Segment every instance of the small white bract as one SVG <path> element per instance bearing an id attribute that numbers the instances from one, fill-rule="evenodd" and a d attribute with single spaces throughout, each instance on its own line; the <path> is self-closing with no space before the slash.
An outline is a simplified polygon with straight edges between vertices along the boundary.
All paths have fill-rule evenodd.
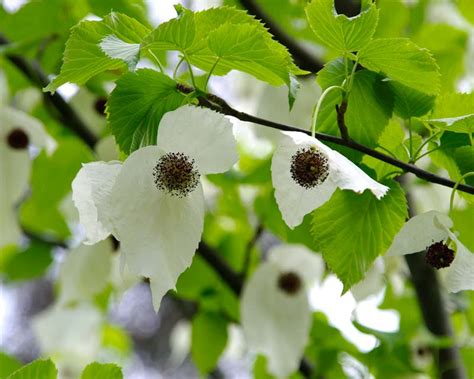
<path id="1" fill-rule="evenodd" d="M 438 268 L 444 277 L 444 282 L 446 289 L 450 292 L 458 292 L 464 290 L 474 290 L 474 254 L 465 247 L 451 230 L 453 226 L 452 220 L 446 215 L 436 211 L 430 211 L 411 218 L 404 226 L 397 235 L 387 253 L 390 256 L 401 256 L 427 250 L 427 264 L 430 264 Z M 450 249 L 448 245 L 455 247 L 455 251 Z M 450 239 L 452 245 L 448 244 Z"/>
<path id="2" fill-rule="evenodd" d="M 301 223 L 305 215 L 327 202 L 337 188 L 346 189 L 361 193 L 368 189 L 379 199 L 385 195 L 389 188 L 373 180 L 348 159 L 339 153 L 331 149 L 316 139 L 299 132 L 284 132 L 284 137 L 273 155 L 272 166 L 272 179 L 275 190 L 275 197 L 284 220 L 291 229 Z"/>
<path id="3" fill-rule="evenodd" d="M 59 277 L 59 285 L 60 289 L 58 302 L 62 305 L 66 305 L 78 301 L 92 301 L 94 297 L 104 290 L 110 281 L 112 260 L 113 256 L 113 248 L 110 240 L 104 240 L 92 246 L 82 245 L 68 252 L 66 257 L 60 268 Z"/>
<path id="4" fill-rule="evenodd" d="M 243 331 L 250 349 L 255 352 L 264 354 L 268 360 L 268 368 L 269 372 L 279 378 L 286 378 L 297 369 L 306 344 L 311 323 L 311 311 L 308 299 L 308 291 L 313 283 L 321 279 L 324 269 L 324 263 L 321 256 L 300 245 L 282 245 L 272 249 L 269 253 L 269 259 L 258 267 L 244 287 L 241 303 L 241 319 Z"/>
<path id="5" fill-rule="evenodd" d="M 0 197 L 0 247 L 10 244 L 18 244 L 21 234 L 15 209 L 28 187 L 31 167 L 31 160 L 29 149 L 31 145 L 41 148 L 45 148 L 48 153 L 52 153 L 56 147 L 56 143 L 46 132 L 40 121 L 16 109 L 3 105 L 0 109 L 0 180 L 1 184 Z"/>
<path id="6" fill-rule="evenodd" d="M 202 175 L 225 172 L 233 166 L 238 159 L 237 149 L 230 121 L 216 112 L 190 106 L 185 106 L 165 115 L 160 123 L 157 145 L 144 147 L 132 153 L 123 164 L 116 162 L 97 162 L 84 165 L 73 182 L 73 200 L 79 211 L 80 220 L 86 230 L 87 243 L 95 243 L 112 233 L 120 242 L 125 262 L 132 273 L 150 278 L 154 307 L 158 311 L 162 296 L 170 289 L 174 288 L 178 277 L 190 264 L 201 237 L 204 219 L 204 199 L 200 179 Z"/>
<path id="7" fill-rule="evenodd" d="M 34 316 L 32 323 L 33 331 L 37 339 L 42 354 L 53 357 L 60 370 L 64 370 L 70 372 L 73 377 L 79 377 L 80 373 L 84 366 L 95 359 L 100 352 L 102 335 L 101 330 L 104 322 L 104 318 L 97 308 L 88 303 L 80 303 L 73 307 L 64 307 L 56 303 L 44 311 Z"/>

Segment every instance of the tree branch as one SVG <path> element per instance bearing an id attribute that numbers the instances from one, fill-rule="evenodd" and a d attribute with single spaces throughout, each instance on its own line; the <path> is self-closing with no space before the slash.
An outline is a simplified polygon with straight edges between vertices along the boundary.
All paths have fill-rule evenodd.
<path id="1" fill-rule="evenodd" d="M 243 281 L 240 275 L 239 275 L 227 265 L 227 263 L 221 258 L 217 252 L 204 242 L 200 242 L 197 252 L 197 254 L 203 258 L 219 275 L 223 280 L 232 290 L 236 295 L 240 295 L 242 291 Z"/>
<path id="2" fill-rule="evenodd" d="M 350 148 L 350 149 L 358 151 L 396 167 L 400 168 L 405 172 L 409 172 L 426 181 L 442 185 L 453 189 L 457 182 L 442 177 L 420 168 L 412 164 L 406 163 L 361 144 L 355 141 L 317 132 L 316 136 L 319 140 L 332 143 Z M 223 114 L 235 117 L 239 120 L 258 124 L 282 131 L 300 132 L 311 135 L 310 131 L 264 119 L 239 111 L 231 107 L 224 99 L 212 94 L 203 94 L 198 97 L 200 105 L 214 110 Z M 459 184 L 456 189 L 470 194 L 474 194 L 474 187 L 466 184 Z M 187 94 L 193 92 L 192 88 L 182 84 L 178 84 L 177 87 L 180 91 Z"/>
<path id="3" fill-rule="evenodd" d="M 292 38 L 274 22 L 254 0 L 239 0 L 242 6 L 247 9 L 248 13 L 255 16 L 263 22 L 277 41 L 279 41 L 282 45 L 286 46 L 298 66 L 305 70 L 315 73 L 323 68 L 323 63 L 313 56 Z"/>

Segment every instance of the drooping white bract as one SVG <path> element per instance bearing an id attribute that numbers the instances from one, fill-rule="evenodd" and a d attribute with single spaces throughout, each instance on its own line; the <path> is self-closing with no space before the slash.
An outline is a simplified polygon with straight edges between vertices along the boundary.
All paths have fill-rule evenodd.
<path id="1" fill-rule="evenodd" d="M 12 107 L 2 106 L 0 110 L 0 181 L 1 185 L 0 196 L 0 246 L 17 243 L 21 235 L 15 208 L 27 189 L 30 174 L 31 162 L 29 147 L 33 145 L 39 148 L 45 148 L 48 153 L 52 153 L 56 146 L 55 140 L 49 137 L 40 121 Z"/>
<path id="2" fill-rule="evenodd" d="M 385 270 L 383 258 L 379 257 L 375 261 L 373 265 L 367 273 L 364 279 L 352 287 L 350 290 L 355 300 L 359 302 L 373 295 L 379 294 L 384 287 L 385 283 L 384 274 Z"/>
<path id="3" fill-rule="evenodd" d="M 387 255 L 394 256 L 398 256 L 410 254 L 426 250 L 435 243 L 441 242 L 446 243 L 450 239 L 455 246 L 456 253 L 452 262 L 448 267 L 439 268 L 445 278 L 444 283 L 448 292 L 458 292 L 464 290 L 474 290 L 474 254 L 465 247 L 451 230 L 453 226 L 452 220 L 446 215 L 436 211 L 430 211 L 411 218 L 404 226 L 397 235 L 387 253 Z"/>
<path id="4" fill-rule="evenodd" d="M 379 199 L 388 191 L 388 187 L 382 185 L 373 180 L 348 159 L 339 153 L 331 149 L 316 139 L 299 132 L 283 132 L 284 136 L 274 153 L 272 161 L 272 179 L 275 190 L 275 197 L 284 220 L 291 229 L 301 223 L 305 215 L 327 202 L 337 188 L 346 189 L 361 193 L 368 189 Z"/>
<path id="5" fill-rule="evenodd" d="M 105 240 L 91 246 L 86 245 L 82 245 L 77 248 L 70 251 L 61 266 L 59 274 L 60 293 L 58 302 L 62 304 L 66 304 L 77 301 L 93 300 L 93 297 L 105 289 L 107 285 L 110 281 L 113 249 L 110 240 Z"/>
<path id="6" fill-rule="evenodd" d="M 78 377 L 80 372 L 85 365 L 95 359 L 100 350 L 101 344 L 101 328 L 104 321 L 103 317 L 97 309 L 88 303 L 81 303 L 74 307 L 64 307 L 57 303 L 34 317 L 32 321 L 33 330 L 37 338 L 42 355 L 51 357 L 60 368 L 74 373 L 74 377 Z"/>
<path id="7" fill-rule="evenodd" d="M 106 217 L 107 209 L 112 206 L 108 201 L 115 181 L 122 167 L 122 163 L 117 161 L 109 162 L 95 162 L 84 164 L 72 182 L 72 198 L 75 205 L 78 210 L 80 222 L 84 227 L 86 236 L 85 244 L 94 244 L 108 237 L 111 232 L 111 227 L 110 223 Z"/>
<path id="8" fill-rule="evenodd" d="M 267 358 L 269 372 L 280 378 L 286 378 L 297 369 L 306 344 L 311 323 L 311 312 L 308 297 L 308 290 L 315 281 L 320 280 L 324 269 L 324 264 L 320 256 L 299 245 L 283 245 L 272 249 L 269 253 L 269 259 L 258 267 L 244 287 L 241 303 L 241 319 L 243 331 L 250 349 L 255 352 L 264 354 Z"/>
<path id="9" fill-rule="evenodd" d="M 123 164 L 99 162 L 84 165 L 73 183 L 73 198 L 88 236 L 87 243 L 94 243 L 104 238 L 111 232 L 121 243 L 121 249 L 126 264 L 134 274 L 150 278 L 154 308 L 158 310 L 161 299 L 168 290 L 174 288 L 178 276 L 189 266 L 202 235 L 204 216 L 204 200 L 200 177 L 207 174 L 225 172 L 237 162 L 238 155 L 230 121 L 216 112 L 190 106 L 184 106 L 175 111 L 166 113 L 160 122 L 157 145 L 144 147 L 132 153 Z"/>

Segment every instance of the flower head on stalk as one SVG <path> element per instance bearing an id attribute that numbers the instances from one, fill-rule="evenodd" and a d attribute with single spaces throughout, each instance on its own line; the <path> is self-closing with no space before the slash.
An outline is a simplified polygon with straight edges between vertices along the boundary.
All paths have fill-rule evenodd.
<path id="1" fill-rule="evenodd" d="M 299 132 L 285 132 L 283 137 L 273 156 L 272 163 L 272 179 L 275 190 L 275 197 L 284 220 L 291 229 L 301 223 L 305 215 L 327 202 L 337 188 L 346 189 L 361 193 L 368 189 L 379 199 L 388 191 L 388 187 L 380 184 L 372 179 L 347 158 L 325 145 L 315 138 Z"/>
<path id="2" fill-rule="evenodd" d="M 21 235 L 21 231 L 18 223 L 15 209 L 28 187 L 31 168 L 31 155 L 30 147 L 34 146 L 39 149 L 44 148 L 47 153 L 52 153 L 56 147 L 56 143 L 46 132 L 40 121 L 17 109 L 7 106 L 0 106 L 0 180 L 1 184 L 0 195 L 0 247 L 5 245 L 18 243 Z"/>
<path id="3" fill-rule="evenodd" d="M 241 303 L 241 320 L 244 334 L 251 350 L 265 355 L 268 360 L 268 371 L 279 378 L 286 378 L 297 369 L 306 344 L 311 323 L 311 311 L 308 299 L 308 292 L 312 285 L 321 279 L 324 271 L 324 263 L 321 256 L 300 245 L 281 245 L 270 250 L 268 260 L 260 265 L 246 283 L 243 292 Z"/>
<path id="4" fill-rule="evenodd" d="M 426 251 L 425 262 L 440 271 L 444 277 L 444 283 L 448 292 L 458 292 L 464 290 L 474 290 L 474 254 L 463 245 L 452 231 L 453 223 L 451 219 L 446 215 L 436 211 L 430 211 L 411 218 L 404 226 L 397 235 L 387 253 L 390 256 L 398 256 L 416 253 L 422 251 Z"/>
<path id="5" fill-rule="evenodd" d="M 124 162 L 96 162 L 84 165 L 73 182 L 73 199 L 80 215 L 80 220 L 86 231 L 87 243 L 91 244 L 105 238 L 111 233 L 121 242 L 121 250 L 125 262 L 132 272 L 150 278 L 154 307 L 158 310 L 161 299 L 168 290 L 174 288 L 178 276 L 189 266 L 202 235 L 204 218 L 204 198 L 200 179 L 203 175 L 225 172 L 237 161 L 238 155 L 230 121 L 216 112 L 190 106 L 185 106 L 164 115 L 160 123 L 157 145 L 144 147 L 132 153 Z"/>

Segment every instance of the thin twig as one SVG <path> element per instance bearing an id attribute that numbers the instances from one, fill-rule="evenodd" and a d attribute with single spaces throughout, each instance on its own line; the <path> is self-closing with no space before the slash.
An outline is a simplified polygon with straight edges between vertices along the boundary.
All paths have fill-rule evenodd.
<path id="1" fill-rule="evenodd" d="M 252 238 L 248 243 L 246 247 L 244 259 L 241 272 L 241 277 L 246 278 L 247 277 L 250 266 L 251 256 L 252 251 L 257 242 L 264 230 L 263 225 L 259 224 Z"/>
<path id="2" fill-rule="evenodd" d="M 348 106 L 347 100 L 343 100 L 340 105 L 336 105 L 337 123 L 341 136 L 342 140 L 349 140 L 349 136 L 347 127 L 345 123 L 345 114 L 347 110 L 347 106 Z"/>

